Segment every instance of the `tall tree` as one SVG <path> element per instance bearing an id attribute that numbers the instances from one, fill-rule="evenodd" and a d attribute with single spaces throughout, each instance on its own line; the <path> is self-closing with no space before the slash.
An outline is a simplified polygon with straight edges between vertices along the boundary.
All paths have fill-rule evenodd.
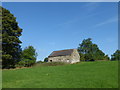
<path id="1" fill-rule="evenodd" d="M 0 68 L 2 68 L 2 7 L 0 5 Z"/>
<path id="2" fill-rule="evenodd" d="M 111 60 L 120 60 L 120 50 L 116 50 L 115 53 L 114 52 L 112 56 L 111 54 Z"/>
<path id="3" fill-rule="evenodd" d="M 29 46 L 25 48 L 22 52 L 22 60 L 18 63 L 21 64 L 24 66 L 28 67 L 32 65 L 36 62 L 37 55 L 36 51 L 33 46 Z"/>
<path id="4" fill-rule="evenodd" d="M 21 35 L 22 29 L 18 26 L 18 22 L 16 21 L 16 17 L 14 17 L 14 15 L 10 13 L 10 11 L 4 8 L 2 8 L 2 68 L 8 68 L 15 67 L 15 65 L 18 61 L 19 62 L 21 54 L 21 48 L 20 43 L 22 43 L 19 39 L 19 38 Z"/>
<path id="5" fill-rule="evenodd" d="M 87 60 L 102 60 L 106 58 L 108 56 L 104 56 L 106 55 L 100 50 L 96 44 L 93 44 L 91 40 L 93 39 L 89 38 L 88 39 L 84 39 L 80 45 L 79 43 L 78 52 L 79 52 L 81 57 L 83 57 L 80 59 Z"/>
<path id="6" fill-rule="evenodd" d="M 48 58 L 47 56 L 44 60 L 44 62 L 48 62 Z"/>

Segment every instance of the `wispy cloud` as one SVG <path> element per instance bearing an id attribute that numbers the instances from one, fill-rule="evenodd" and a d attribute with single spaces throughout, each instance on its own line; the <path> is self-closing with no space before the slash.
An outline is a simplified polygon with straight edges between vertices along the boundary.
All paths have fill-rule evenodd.
<path id="1" fill-rule="evenodd" d="M 67 25 L 75 23 L 79 21 L 83 21 L 88 18 L 96 16 L 96 15 L 100 13 L 98 12 L 94 12 L 93 14 L 93 12 L 99 5 L 99 3 L 97 2 L 89 2 L 88 4 L 88 2 L 82 6 L 81 5 L 81 9 L 82 9 L 85 11 L 81 13 L 85 16 L 83 16 L 81 15 L 77 17 L 72 18 L 72 19 L 67 21 L 60 24 L 57 25 L 59 26 Z"/>
<path id="2" fill-rule="evenodd" d="M 95 25 L 94 26 L 94 27 L 98 27 L 108 24 L 117 22 L 118 20 L 117 16 L 114 17 L 109 19 L 108 19 Z"/>
<path id="3" fill-rule="evenodd" d="M 74 23 L 80 20 L 80 18 L 75 18 L 70 20 L 69 20 L 60 24 L 57 25 L 59 26 L 66 25 Z"/>
<path id="4" fill-rule="evenodd" d="M 72 19 L 62 23 L 58 24 L 58 26 L 70 25 L 71 24 L 81 21 L 82 22 L 83 20 L 83 22 L 89 18 L 94 17 L 100 13 L 91 13 L 93 14 L 88 14 L 83 17 L 83 16 L 76 17 Z"/>
<path id="5" fill-rule="evenodd" d="M 86 11 L 88 12 L 86 13 L 91 13 L 96 9 L 99 7 L 99 3 L 97 2 L 91 2 L 87 3 L 81 7 Z"/>

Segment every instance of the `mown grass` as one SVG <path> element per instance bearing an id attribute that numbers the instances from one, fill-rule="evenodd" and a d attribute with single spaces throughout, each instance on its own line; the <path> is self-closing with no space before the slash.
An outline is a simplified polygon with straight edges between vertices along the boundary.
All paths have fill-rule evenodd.
<path id="1" fill-rule="evenodd" d="M 31 68 L 27 68 L 12 70 L 3 70 L 3 88 L 117 88 L 118 86 L 118 62 L 116 61 L 96 61 L 94 62 L 83 62 L 75 64 L 66 65 L 60 66 L 38 66 Z"/>

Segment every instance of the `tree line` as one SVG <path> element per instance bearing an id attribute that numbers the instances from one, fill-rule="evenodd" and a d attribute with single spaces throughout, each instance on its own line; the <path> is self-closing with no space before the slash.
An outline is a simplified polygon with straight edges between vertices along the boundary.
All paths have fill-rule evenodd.
<path id="1" fill-rule="evenodd" d="M 0 13 L 2 13 L 2 51 L 1 49 L 2 55 L 2 66 L 3 70 L 5 68 L 14 68 L 19 66 L 20 67 L 29 67 L 35 64 L 36 62 L 37 54 L 36 50 L 33 46 L 29 46 L 22 50 L 21 45 L 22 42 L 21 42 L 19 38 L 22 34 L 22 30 L 18 25 L 18 21 L 17 23 L 16 18 L 12 13 L 11 15 L 10 11 L 2 7 L 1 6 L 0 8 L 2 8 L 2 12 L 1 10 Z M 84 39 L 80 45 L 79 43 L 78 51 L 81 57 L 80 59 L 83 61 L 90 60 L 90 61 L 95 60 L 110 60 L 110 59 L 107 54 L 106 56 L 105 53 L 99 49 L 99 48 L 96 44 L 92 43 L 91 38 L 87 38 L 89 39 Z M 111 60 L 120 60 L 120 50 L 117 50 L 112 56 Z M 47 60 L 47 58 L 45 58 L 45 63 Z"/>
<path id="2" fill-rule="evenodd" d="M 16 17 L 14 17 L 14 15 L 10 13 L 10 11 L 2 7 L 0 7 L 3 10 L 1 11 L 0 11 L 2 14 L 2 68 L 15 68 L 17 66 L 25 66 L 25 67 L 33 65 L 36 61 L 37 54 L 36 51 L 33 46 L 29 46 L 27 47 L 23 50 L 22 51 L 21 44 L 22 43 L 19 38 L 22 34 L 22 29 L 18 26 L 18 22 L 16 21 Z"/>
<path id="3" fill-rule="evenodd" d="M 110 60 L 110 59 L 107 54 L 106 56 L 105 53 L 101 50 L 99 48 L 96 44 L 92 43 L 91 39 L 92 40 L 91 38 L 87 38 L 89 39 L 84 39 L 80 45 L 79 43 L 78 51 L 81 57 L 80 59 L 83 61 L 87 61 L 88 59 L 88 61 L 101 60 Z"/>

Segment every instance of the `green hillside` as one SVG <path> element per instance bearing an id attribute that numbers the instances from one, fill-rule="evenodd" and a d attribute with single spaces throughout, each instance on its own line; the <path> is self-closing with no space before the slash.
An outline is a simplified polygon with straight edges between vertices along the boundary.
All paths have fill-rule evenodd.
<path id="1" fill-rule="evenodd" d="M 38 66 L 31 68 L 18 69 L 10 70 L 3 70 L 3 88 L 117 88 L 118 86 L 118 62 L 116 61 L 97 61 L 93 62 L 83 62 L 75 64 L 60 66 Z"/>

